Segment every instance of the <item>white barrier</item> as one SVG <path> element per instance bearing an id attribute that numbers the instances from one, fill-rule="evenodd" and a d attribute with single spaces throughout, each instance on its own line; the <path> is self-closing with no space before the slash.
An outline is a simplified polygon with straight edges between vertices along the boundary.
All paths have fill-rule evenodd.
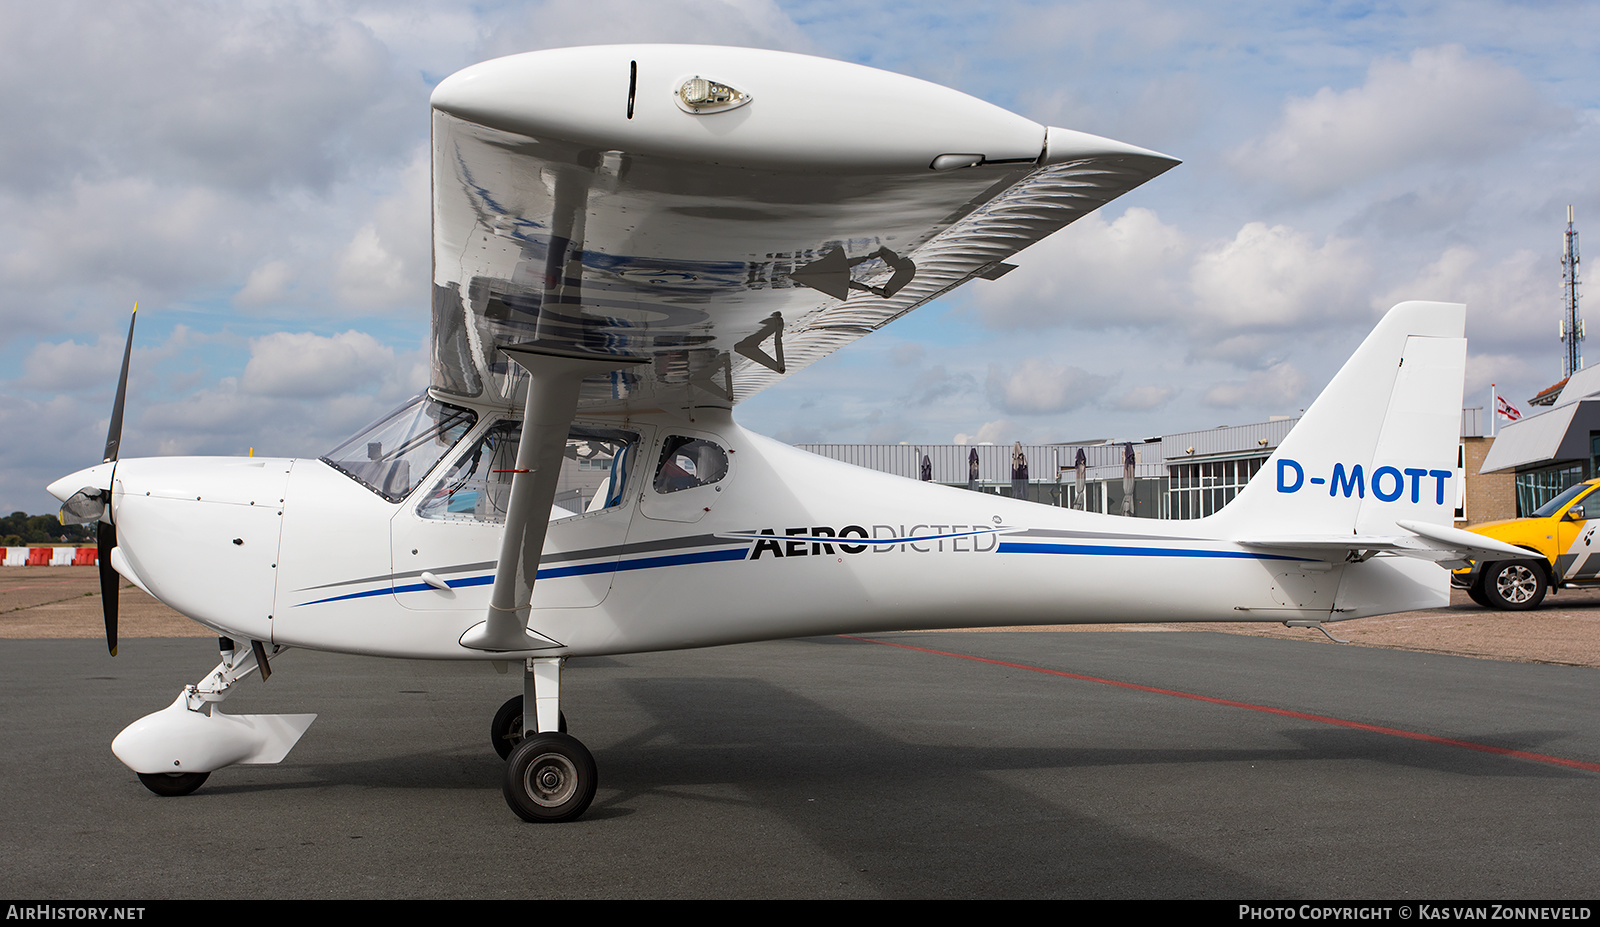
<path id="1" fill-rule="evenodd" d="M 7 546 L 0 549 L 0 566 L 27 566 L 32 559 L 35 565 L 63 566 L 80 565 L 91 565 L 97 561 L 97 549 L 93 547 L 62 547 L 48 548 L 47 559 L 43 565 L 38 563 L 40 557 L 33 552 L 47 549 L 27 546 Z"/>

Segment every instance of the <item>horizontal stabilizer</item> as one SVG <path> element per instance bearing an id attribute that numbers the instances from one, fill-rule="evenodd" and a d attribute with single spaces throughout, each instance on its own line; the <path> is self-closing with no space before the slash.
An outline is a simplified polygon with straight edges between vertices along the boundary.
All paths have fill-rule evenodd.
<path id="1" fill-rule="evenodd" d="M 1264 549 L 1315 552 L 1324 556 L 1344 554 L 1340 559 L 1364 559 L 1375 554 L 1384 553 L 1437 562 L 1443 565 L 1465 566 L 1468 560 L 1488 560 L 1529 557 L 1529 552 L 1478 534 L 1451 527 L 1408 520 L 1396 522 L 1398 527 L 1410 533 L 1405 535 L 1289 535 L 1240 539 L 1242 545 Z"/>

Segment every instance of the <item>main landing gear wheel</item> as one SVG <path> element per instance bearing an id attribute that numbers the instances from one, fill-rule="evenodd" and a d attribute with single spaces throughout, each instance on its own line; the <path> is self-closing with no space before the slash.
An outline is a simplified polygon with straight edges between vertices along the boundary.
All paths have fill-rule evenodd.
<path id="1" fill-rule="evenodd" d="M 176 797 L 190 794 L 197 790 L 209 778 L 209 772 L 199 772 L 197 773 L 138 773 L 138 778 L 145 787 L 157 795 L 165 797 Z"/>
<path id="2" fill-rule="evenodd" d="M 1490 607 L 1505 610 L 1529 610 L 1538 607 L 1547 592 L 1548 582 L 1542 565 L 1533 560 L 1517 560 L 1492 563 L 1483 570 L 1484 575 L 1482 589 Z"/>
<path id="3" fill-rule="evenodd" d="M 592 755 L 578 740 L 566 734 L 547 732 L 527 736 L 510 754 L 503 782 L 503 792 L 510 808 L 526 822 L 569 822 L 581 816 L 591 803 L 597 787 L 597 771 Z"/>
<path id="4" fill-rule="evenodd" d="M 507 759 L 513 750 L 523 739 L 523 696 L 519 695 L 512 698 L 502 705 L 495 715 L 491 725 L 491 741 L 497 754 L 503 759 Z M 558 713 L 558 728 L 561 733 L 567 732 L 567 724 L 564 713 Z"/>

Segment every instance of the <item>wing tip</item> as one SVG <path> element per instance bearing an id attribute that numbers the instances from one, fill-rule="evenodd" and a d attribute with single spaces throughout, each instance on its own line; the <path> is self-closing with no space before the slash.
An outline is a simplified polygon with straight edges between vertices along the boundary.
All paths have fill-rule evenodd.
<path id="1" fill-rule="evenodd" d="M 1157 174 L 1182 163 L 1180 159 L 1158 152 L 1111 139 L 1075 130 L 1052 126 L 1046 128 L 1045 148 L 1041 159 L 1042 166 L 1086 158 L 1127 157 L 1151 160 L 1162 164 Z"/>

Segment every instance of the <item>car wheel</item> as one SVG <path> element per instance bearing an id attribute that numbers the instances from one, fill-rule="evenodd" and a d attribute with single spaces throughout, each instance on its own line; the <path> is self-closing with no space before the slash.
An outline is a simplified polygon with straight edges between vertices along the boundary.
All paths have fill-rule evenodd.
<path id="1" fill-rule="evenodd" d="M 1543 565 L 1534 560 L 1499 561 L 1485 568 L 1482 589 L 1490 607 L 1505 610 L 1529 610 L 1539 606 L 1548 590 L 1548 583 Z"/>

